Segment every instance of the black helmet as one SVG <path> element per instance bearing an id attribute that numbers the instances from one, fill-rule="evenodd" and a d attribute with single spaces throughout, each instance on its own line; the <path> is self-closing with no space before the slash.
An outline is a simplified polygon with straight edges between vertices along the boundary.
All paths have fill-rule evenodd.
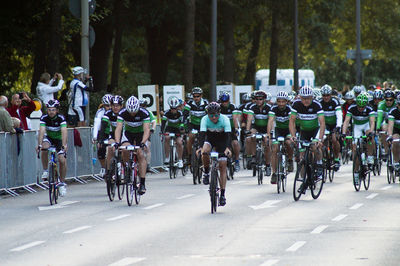
<path id="1" fill-rule="evenodd" d="M 49 100 L 47 104 L 46 105 L 47 108 L 59 108 L 60 104 L 58 100 Z"/>
<path id="2" fill-rule="evenodd" d="M 213 114 L 220 113 L 221 108 L 219 103 L 215 102 L 211 102 L 211 104 L 210 102 L 206 108 L 206 110 L 208 114 Z"/>
<path id="3" fill-rule="evenodd" d="M 118 95 L 114 95 L 116 96 L 113 96 L 111 100 L 111 104 L 116 104 L 123 105 L 124 101 L 123 97 Z"/>
<path id="4" fill-rule="evenodd" d="M 192 95 L 197 94 L 202 94 L 203 92 L 203 90 L 199 87 L 194 87 L 192 90 Z"/>
<path id="5" fill-rule="evenodd" d="M 255 92 L 254 95 L 255 98 L 259 97 L 263 97 L 265 100 L 266 96 L 266 93 L 264 92 L 265 91 L 259 90 Z"/>
<path id="6" fill-rule="evenodd" d="M 384 96 L 385 100 L 387 98 L 394 98 L 395 96 L 395 95 L 393 91 L 389 89 L 390 90 L 387 90 L 384 92 Z"/>

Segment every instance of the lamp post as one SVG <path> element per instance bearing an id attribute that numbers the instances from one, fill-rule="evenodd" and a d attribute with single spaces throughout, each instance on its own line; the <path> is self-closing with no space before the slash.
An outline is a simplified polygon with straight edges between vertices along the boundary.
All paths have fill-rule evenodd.
<path id="1" fill-rule="evenodd" d="M 294 37 L 293 35 L 294 41 L 294 46 L 293 63 L 294 75 L 293 80 L 294 78 L 293 87 L 296 92 L 299 86 L 298 65 L 298 1 L 296 0 L 294 0 Z"/>
<path id="2" fill-rule="evenodd" d="M 212 8 L 211 29 L 211 54 L 210 75 L 210 97 L 212 101 L 216 101 L 216 87 L 217 65 L 217 0 L 212 0 Z"/>

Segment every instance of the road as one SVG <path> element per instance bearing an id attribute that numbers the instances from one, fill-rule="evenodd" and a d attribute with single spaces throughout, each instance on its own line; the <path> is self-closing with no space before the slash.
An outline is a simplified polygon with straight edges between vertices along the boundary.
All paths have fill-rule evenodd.
<path id="1" fill-rule="evenodd" d="M 107 197 L 104 182 L 92 181 L 85 185 L 73 184 L 68 185 L 68 195 L 55 207 L 50 207 L 46 190 L 33 194 L 25 193 L 17 198 L 5 197 L 0 200 L 0 244 L 0 265 L 201 265 L 399 265 L 400 255 L 398 251 L 400 235 L 400 184 L 387 184 L 385 166 L 381 177 L 371 177 L 371 185 L 368 191 L 355 192 L 351 182 L 351 165 L 344 165 L 335 177 L 334 182 L 326 184 L 319 199 L 313 200 L 309 192 L 296 203 L 293 199 L 292 192 L 293 174 L 289 175 L 287 193 L 276 194 L 276 187 L 265 180 L 264 185 L 258 186 L 256 179 L 250 176 L 250 171 L 243 170 L 236 174 L 235 180 L 227 182 L 227 206 L 218 208 L 217 214 L 211 214 L 207 187 L 203 185 L 191 185 L 191 177 L 179 177 L 171 181 L 166 173 L 148 176 L 147 193 L 138 205 L 127 207 L 126 200 L 110 202 Z"/>

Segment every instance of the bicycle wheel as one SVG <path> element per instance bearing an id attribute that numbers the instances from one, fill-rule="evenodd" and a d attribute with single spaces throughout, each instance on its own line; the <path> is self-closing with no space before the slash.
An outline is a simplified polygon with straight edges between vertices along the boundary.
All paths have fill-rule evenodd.
<path id="1" fill-rule="evenodd" d="M 263 171 L 262 166 L 257 166 L 257 173 L 258 181 L 258 185 L 262 185 L 263 183 Z"/>
<path id="2" fill-rule="evenodd" d="M 368 171 L 365 173 L 364 174 L 363 182 L 365 190 L 368 190 L 370 185 L 370 171 Z"/>
<path id="3" fill-rule="evenodd" d="M 139 204 L 141 195 L 139 193 L 139 189 L 138 174 L 137 165 L 136 162 L 133 171 L 132 188 L 133 186 L 135 201 L 136 205 L 138 205 Z"/>
<path id="4" fill-rule="evenodd" d="M 330 158 L 329 162 L 330 160 L 329 171 L 329 180 L 332 184 L 334 177 L 334 172 L 335 174 L 334 168 L 334 164 L 335 162 L 333 158 L 334 158 L 334 156 L 333 149 L 330 149 Z"/>
<path id="5" fill-rule="evenodd" d="M 169 165 L 169 175 L 170 179 L 173 179 L 174 177 L 174 171 L 175 165 L 174 167 L 175 161 L 174 151 L 173 147 L 170 147 L 170 153 L 169 160 L 170 158 Z"/>
<path id="6" fill-rule="evenodd" d="M 115 181 L 118 175 L 118 171 L 115 160 L 113 160 L 111 166 L 109 173 L 106 178 L 107 193 L 110 201 L 113 201 L 115 196 Z"/>
<path id="7" fill-rule="evenodd" d="M 210 190 L 211 209 L 211 213 L 213 213 L 217 211 L 218 200 L 217 189 L 217 184 L 218 174 L 217 169 L 212 169 L 211 173 L 211 177 L 209 190 Z"/>
<path id="8" fill-rule="evenodd" d="M 328 150 L 324 145 L 323 150 L 323 167 L 324 165 L 323 174 L 323 182 L 326 182 L 327 178 L 329 175 L 329 170 L 330 160 Z"/>
<path id="9" fill-rule="evenodd" d="M 316 165 L 314 163 L 314 169 L 310 168 L 308 170 L 309 177 L 311 182 L 310 186 L 312 198 L 317 199 L 320 195 L 321 194 L 324 182 L 323 179 L 318 177 L 315 169 Z M 333 173 L 333 170 L 329 170 L 332 171 Z"/>
<path id="10" fill-rule="evenodd" d="M 298 201 L 303 193 L 305 193 L 306 187 L 305 181 L 306 183 L 307 168 L 305 160 L 303 158 L 298 164 L 294 180 L 293 191 L 293 196 L 295 201 Z"/>
<path id="11" fill-rule="evenodd" d="M 361 156 L 359 152 L 357 150 L 356 155 L 353 161 L 353 184 L 356 191 L 359 191 L 361 186 L 360 174 L 361 172 Z M 358 173 L 359 175 L 358 182 L 356 182 L 355 177 L 355 173 Z M 356 167 L 356 164 L 358 164 L 358 167 Z"/>
<path id="12" fill-rule="evenodd" d="M 48 179 L 49 187 L 49 197 L 50 203 L 51 205 L 56 204 L 57 204 L 57 194 L 56 179 L 55 166 L 52 162 L 51 164 L 50 162 L 48 170 L 49 175 Z"/>
<path id="13" fill-rule="evenodd" d="M 391 149 L 388 150 L 387 167 L 387 180 L 390 185 L 391 183 L 394 178 L 393 168 L 392 157 Z"/>
<path id="14" fill-rule="evenodd" d="M 283 181 L 282 177 L 283 173 L 284 169 L 283 171 L 282 159 L 282 155 L 279 151 L 277 158 L 278 158 L 278 162 L 277 175 L 277 192 L 279 195 L 282 185 L 282 181 Z"/>
<path id="15" fill-rule="evenodd" d="M 198 168 L 199 166 L 197 162 L 198 162 L 197 158 L 194 147 L 192 150 L 191 163 L 191 167 L 190 167 L 192 172 L 193 178 L 193 184 L 196 185 L 197 183 Z"/>
<path id="16" fill-rule="evenodd" d="M 115 195 L 115 190 L 117 186 L 118 190 L 118 196 L 119 200 L 122 200 L 124 196 L 125 187 L 125 183 L 124 185 L 121 179 L 121 176 L 119 175 L 117 166 L 117 162 L 115 160 L 115 167 L 113 172 L 115 176 L 111 181 L 113 184 L 113 192 Z"/>

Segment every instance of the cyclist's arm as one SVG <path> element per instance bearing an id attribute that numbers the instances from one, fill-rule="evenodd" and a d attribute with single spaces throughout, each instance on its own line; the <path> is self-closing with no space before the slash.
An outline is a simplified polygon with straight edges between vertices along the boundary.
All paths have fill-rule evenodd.
<path id="1" fill-rule="evenodd" d="M 389 118 L 388 125 L 387 134 L 388 136 L 392 136 L 393 132 L 394 123 L 394 119 Z"/>
<path id="2" fill-rule="evenodd" d="M 123 121 L 119 120 L 118 119 L 117 124 L 115 131 L 115 139 L 116 143 L 120 143 L 121 139 L 121 137 L 123 126 Z"/>
<path id="3" fill-rule="evenodd" d="M 339 104 L 336 109 L 336 127 L 341 127 L 343 123 L 343 115 L 342 110 Z"/>
<path id="4" fill-rule="evenodd" d="M 141 143 L 147 143 L 145 142 L 149 139 L 150 133 L 150 122 L 148 121 L 144 121 L 143 124 L 143 133 L 144 131 Z"/>
<path id="5" fill-rule="evenodd" d="M 253 119 L 253 113 L 248 113 L 247 117 L 246 130 L 248 130 L 248 132 L 251 128 L 252 121 Z"/>
<path id="6" fill-rule="evenodd" d="M 290 116 L 289 125 L 289 130 L 292 137 L 295 137 L 296 135 L 296 126 L 295 121 L 296 123 L 297 114 L 292 113 Z"/>
<path id="7" fill-rule="evenodd" d="M 231 127 L 229 119 L 225 116 L 223 117 L 224 119 L 224 132 L 225 137 L 224 139 L 226 140 L 225 145 L 226 148 L 229 148 L 231 144 Z"/>
<path id="8" fill-rule="evenodd" d="M 39 130 L 38 141 L 38 145 L 42 145 L 43 140 L 45 132 L 46 132 L 46 127 L 42 125 L 41 125 Z"/>
<path id="9" fill-rule="evenodd" d="M 105 138 L 105 132 L 106 128 L 110 126 L 108 120 L 107 120 L 103 118 L 100 125 L 100 128 L 97 138 L 99 141 L 103 141 Z"/>
<path id="10" fill-rule="evenodd" d="M 200 147 L 202 147 L 204 143 L 207 129 L 207 122 L 208 116 L 204 116 L 201 120 L 200 124 L 199 141 Z"/>
<path id="11" fill-rule="evenodd" d="M 68 137 L 66 124 L 62 125 L 61 126 L 61 130 L 62 140 L 62 144 L 64 148 L 65 152 L 67 149 L 67 141 Z"/>
<path id="12" fill-rule="evenodd" d="M 319 140 L 322 141 L 325 133 L 325 127 L 326 129 L 325 122 L 325 118 L 323 114 L 322 115 L 318 115 L 318 119 L 320 127 L 319 132 Z"/>
<path id="13" fill-rule="evenodd" d="M 101 115 L 99 115 L 94 118 L 93 133 L 93 140 L 97 140 L 98 139 L 98 135 L 101 125 L 102 121 L 102 117 L 99 116 Z"/>
<path id="14" fill-rule="evenodd" d="M 184 106 L 183 113 L 183 122 L 185 125 L 188 121 L 188 119 L 190 112 L 190 110 L 191 108 L 189 104 L 187 104 Z"/>
<path id="15" fill-rule="evenodd" d="M 271 115 L 269 115 L 267 129 L 267 133 L 270 139 L 271 139 L 271 131 L 272 131 L 275 119 L 275 116 Z"/>
<path id="16" fill-rule="evenodd" d="M 345 120 L 343 124 L 342 133 L 342 134 L 346 134 L 351 118 L 351 114 L 347 113 L 349 114 L 346 114 Z"/>
<path id="17" fill-rule="evenodd" d="M 384 111 L 378 108 L 377 123 L 377 129 L 378 131 L 381 127 L 381 125 L 383 121 Z"/>
<path id="18" fill-rule="evenodd" d="M 161 132 L 164 133 L 165 131 L 166 124 L 167 122 L 167 118 L 164 116 L 166 115 L 164 115 L 161 122 Z"/>
<path id="19" fill-rule="evenodd" d="M 374 132 L 375 130 L 375 116 L 372 114 L 370 114 L 369 117 L 370 128 L 371 132 Z"/>

